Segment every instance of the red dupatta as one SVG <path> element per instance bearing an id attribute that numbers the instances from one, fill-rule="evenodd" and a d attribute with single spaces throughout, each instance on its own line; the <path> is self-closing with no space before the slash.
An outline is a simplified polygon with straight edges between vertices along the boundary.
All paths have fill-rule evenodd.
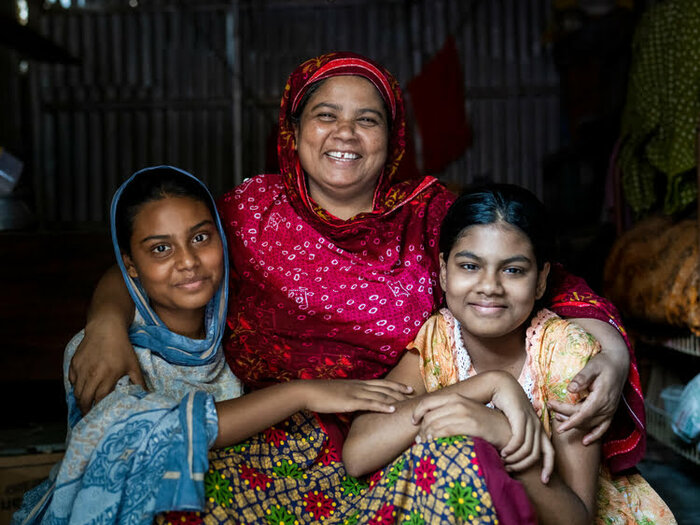
<path id="1" fill-rule="evenodd" d="M 398 82 L 379 65 L 352 53 L 333 53 L 309 60 L 295 70 L 286 84 L 280 110 L 278 152 L 281 175 L 258 175 L 221 198 L 220 209 L 228 238 L 233 271 L 228 320 L 231 333 L 224 346 L 232 371 L 252 389 L 295 378 L 372 378 L 384 376 L 397 362 L 439 298 L 437 241 L 441 221 L 454 197 L 433 178 L 393 183 L 405 146 L 404 104 Z M 318 206 L 309 195 L 304 174 L 295 149 L 291 113 L 312 83 L 337 75 L 359 75 L 369 80 L 378 90 L 393 117 L 386 164 L 378 178 L 371 211 L 346 221 L 336 218 Z"/>

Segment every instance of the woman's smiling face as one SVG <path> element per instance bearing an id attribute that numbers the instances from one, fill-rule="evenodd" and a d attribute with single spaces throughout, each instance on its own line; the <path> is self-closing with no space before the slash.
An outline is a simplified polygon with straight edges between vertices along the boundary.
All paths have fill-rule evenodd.
<path id="1" fill-rule="evenodd" d="M 322 205 L 330 200 L 357 199 L 357 195 L 366 197 L 371 201 L 379 176 L 386 162 L 389 127 L 383 103 L 378 91 L 367 79 L 357 76 L 338 76 L 326 79 L 310 97 L 301 115 L 299 124 L 295 126 L 295 141 L 301 165 L 308 177 L 308 187 L 312 198 Z"/>
<path id="2" fill-rule="evenodd" d="M 139 279 L 155 312 L 171 330 L 180 333 L 177 327 L 187 325 L 193 319 L 203 319 L 204 308 L 219 288 L 224 273 L 223 246 L 216 225 L 206 204 L 193 198 L 177 196 L 164 198 L 144 203 L 134 217 L 130 246 L 131 255 L 123 255 L 125 265 L 130 276 Z"/>
<path id="3" fill-rule="evenodd" d="M 549 266 L 547 262 L 539 272 L 531 241 L 520 229 L 506 223 L 498 222 L 494 224 L 469 226 L 454 243 L 447 260 L 440 256 L 441 269 L 440 276 L 441 287 L 445 293 L 448 308 L 468 333 L 477 338 L 494 338 L 501 337 L 521 328 L 532 312 L 535 301 L 544 294 Z"/>

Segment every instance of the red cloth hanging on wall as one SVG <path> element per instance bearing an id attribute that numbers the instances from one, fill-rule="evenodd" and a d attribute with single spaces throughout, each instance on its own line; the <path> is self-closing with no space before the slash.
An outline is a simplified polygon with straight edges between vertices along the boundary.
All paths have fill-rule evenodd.
<path id="1" fill-rule="evenodd" d="M 422 70 L 408 85 L 413 111 L 422 140 L 423 168 L 424 173 L 431 174 L 440 172 L 451 162 L 460 157 L 472 142 L 472 131 L 468 121 L 464 105 L 465 100 L 463 78 L 458 52 L 454 38 L 449 37 L 440 51 L 424 66 Z"/>

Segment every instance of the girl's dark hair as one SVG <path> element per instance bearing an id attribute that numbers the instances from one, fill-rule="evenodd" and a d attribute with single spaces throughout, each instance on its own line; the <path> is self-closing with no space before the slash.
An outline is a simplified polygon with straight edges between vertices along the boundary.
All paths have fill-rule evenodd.
<path id="1" fill-rule="evenodd" d="M 554 256 L 554 229 L 544 206 L 533 193 L 519 186 L 507 184 L 490 184 L 467 191 L 460 196 L 449 209 L 442 223 L 439 244 L 440 251 L 446 260 L 455 243 L 463 234 L 465 229 L 474 225 L 486 225 L 501 222 L 517 227 L 531 240 L 539 270 Z"/>
<path id="2" fill-rule="evenodd" d="M 313 95 L 327 79 L 322 79 L 310 85 L 302 97 L 296 110 L 291 114 L 290 119 L 293 124 L 298 125 L 300 122 L 302 114 L 308 102 Z M 380 100 L 381 100 L 387 125 L 388 132 L 391 133 L 392 124 L 391 117 L 391 113 L 387 104 L 383 97 L 380 94 Z"/>
<path id="3" fill-rule="evenodd" d="M 115 213 L 115 224 L 118 244 L 121 252 L 131 255 L 130 242 L 133 231 L 133 225 L 135 217 L 144 204 L 170 197 L 188 197 L 206 204 L 213 217 L 217 217 L 211 197 L 200 183 L 188 176 L 176 170 L 164 167 L 146 171 L 136 176 L 124 189 L 119 199 Z"/>

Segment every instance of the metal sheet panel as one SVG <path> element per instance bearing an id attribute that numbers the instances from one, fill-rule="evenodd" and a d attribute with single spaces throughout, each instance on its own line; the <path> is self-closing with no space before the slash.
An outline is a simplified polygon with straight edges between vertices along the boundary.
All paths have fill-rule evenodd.
<path id="1" fill-rule="evenodd" d="M 42 32 L 83 60 L 81 66 L 43 65 L 32 67 L 32 91 L 38 94 L 34 109 L 36 185 L 44 224 L 106 222 L 108 202 L 115 187 L 130 173 L 148 164 L 165 163 L 178 165 L 199 175 L 217 195 L 244 179 L 274 167 L 276 126 L 282 89 L 289 73 L 301 60 L 332 50 L 351 50 L 370 56 L 389 68 L 404 86 L 443 45 L 448 36 L 454 35 L 461 59 L 466 95 L 464 103 L 475 133 L 472 147 L 437 177 L 458 188 L 483 179 L 520 183 L 542 195 L 542 158 L 559 148 L 559 105 L 558 78 L 542 39 L 549 4 L 540 0 L 382 0 L 193 2 L 160 0 L 130 8 L 123 2 L 87 1 L 84 8 L 37 11 Z"/>

